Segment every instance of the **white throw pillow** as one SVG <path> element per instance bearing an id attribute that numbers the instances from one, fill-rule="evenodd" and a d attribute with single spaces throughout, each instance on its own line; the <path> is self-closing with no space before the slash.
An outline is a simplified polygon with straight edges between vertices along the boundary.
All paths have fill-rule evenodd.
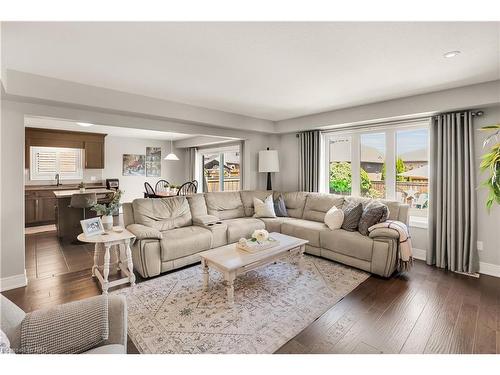
<path id="1" fill-rule="evenodd" d="M 272 195 L 270 195 L 263 201 L 254 197 L 253 200 L 254 206 L 254 210 L 255 212 L 254 217 L 259 218 L 275 218 L 276 216 L 274 209 L 274 204 Z"/>
<path id="2" fill-rule="evenodd" d="M 324 220 L 325 224 L 331 229 L 340 229 L 342 225 L 344 218 L 344 212 L 340 209 L 339 209 L 335 206 L 333 206 L 330 210 L 326 212 Z"/>
<path id="3" fill-rule="evenodd" d="M 0 331 L 0 354 L 11 354 L 15 352 L 10 348 L 10 343 L 8 338 L 5 333 L 1 330 Z"/>

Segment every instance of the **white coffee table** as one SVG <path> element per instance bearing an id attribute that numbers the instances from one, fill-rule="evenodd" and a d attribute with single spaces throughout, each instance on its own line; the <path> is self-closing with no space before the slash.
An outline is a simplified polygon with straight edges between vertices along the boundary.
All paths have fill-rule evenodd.
<path id="1" fill-rule="evenodd" d="M 234 281 L 237 276 L 262 266 L 272 263 L 281 258 L 291 254 L 298 256 L 299 273 L 303 272 L 303 256 L 305 249 L 305 245 L 309 242 L 306 240 L 274 232 L 269 235 L 280 243 L 277 246 L 254 253 L 247 252 L 237 248 L 235 243 L 209 250 L 200 253 L 204 280 L 204 290 L 208 290 L 209 282 L 209 269 L 214 268 L 223 274 L 227 295 L 227 302 L 231 308 L 234 304 Z"/>
<path id="2" fill-rule="evenodd" d="M 100 283 L 103 294 L 107 294 L 109 288 L 126 283 L 130 283 L 131 287 L 135 285 L 135 275 L 133 271 L 133 266 L 130 243 L 135 237 L 132 233 L 125 229 L 121 232 L 117 232 L 109 231 L 104 234 L 89 236 L 82 233 L 77 237 L 80 242 L 95 243 L 94 256 L 94 263 L 92 269 L 92 277 L 96 277 Z M 110 282 L 108 279 L 110 268 L 110 248 L 114 246 L 118 246 L 118 269 L 126 276 Z M 97 263 L 98 259 L 98 254 L 102 252 L 104 247 L 104 254 L 103 275 L 100 271 Z"/>

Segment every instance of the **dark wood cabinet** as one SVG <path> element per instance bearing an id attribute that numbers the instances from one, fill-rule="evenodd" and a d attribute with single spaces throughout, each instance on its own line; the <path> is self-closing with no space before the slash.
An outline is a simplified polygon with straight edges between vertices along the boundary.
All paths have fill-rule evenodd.
<path id="1" fill-rule="evenodd" d="M 92 169 L 104 169 L 104 141 L 101 142 L 89 141 L 84 142 L 85 154 L 85 168 Z"/>
<path id="2" fill-rule="evenodd" d="M 27 191 L 25 194 L 25 225 L 28 226 L 51 224 L 55 223 L 56 215 L 56 207 L 57 201 L 52 191 L 45 191 L 42 190 L 38 191 Z"/>

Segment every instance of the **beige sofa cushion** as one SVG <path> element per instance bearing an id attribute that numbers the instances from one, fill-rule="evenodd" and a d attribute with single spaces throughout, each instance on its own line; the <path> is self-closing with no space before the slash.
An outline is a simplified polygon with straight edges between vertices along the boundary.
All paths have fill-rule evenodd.
<path id="1" fill-rule="evenodd" d="M 342 208 L 344 201 L 344 197 L 340 195 L 329 194 L 313 193 L 309 193 L 307 196 L 304 210 L 302 218 L 307 220 L 311 220 L 319 222 L 324 222 L 325 214 L 331 207 L 335 206 L 340 209 Z"/>
<path id="2" fill-rule="evenodd" d="M 197 226 L 191 226 L 164 231 L 162 232 L 161 249 L 161 260 L 166 261 L 173 260 L 206 250 L 210 249 L 212 241 L 212 235 L 210 230 Z"/>
<path id="3" fill-rule="evenodd" d="M 201 216 L 205 216 L 208 215 L 208 212 L 205 199 L 204 194 L 192 194 L 194 195 L 190 195 L 186 196 L 186 197 L 188 201 L 193 219 Z"/>
<path id="4" fill-rule="evenodd" d="M 361 235 L 358 231 L 351 232 L 341 229 L 329 230 L 321 232 L 320 239 L 320 243 L 322 248 L 355 258 L 367 261 L 371 261 L 372 255 L 373 240 L 371 238 Z"/>
<path id="5" fill-rule="evenodd" d="M 259 229 L 265 229 L 265 224 L 261 219 L 244 217 L 233 219 L 223 220 L 222 223 L 227 225 L 227 242 L 232 243 L 236 242 L 242 237 L 246 238 L 250 238 L 254 230 Z"/>
<path id="6" fill-rule="evenodd" d="M 276 199 L 281 193 L 283 196 L 289 217 L 298 218 L 302 218 L 306 201 L 306 198 L 308 194 L 307 192 L 274 192 L 274 199 Z"/>
<path id="7" fill-rule="evenodd" d="M 248 190 L 250 191 L 240 191 L 241 199 L 243 204 L 245 215 L 245 216 L 250 217 L 254 215 L 254 208 L 253 199 L 254 197 L 260 199 L 258 200 L 264 201 L 268 196 L 273 194 L 273 192 L 271 191 L 254 191 Z"/>
<path id="8" fill-rule="evenodd" d="M 243 217 L 245 216 L 245 212 L 243 206 L 242 200 L 239 192 L 214 192 L 210 193 L 206 193 L 205 198 L 207 206 L 208 214 L 216 216 L 220 219 L 224 220 L 227 219 L 231 219 Z"/>
<path id="9" fill-rule="evenodd" d="M 329 230 L 327 226 L 323 223 L 301 219 L 290 219 L 283 222 L 281 226 L 281 233 L 300 238 L 304 239 L 309 241 L 309 245 L 316 247 L 320 247 L 320 232 L 325 230 Z"/>
<path id="10" fill-rule="evenodd" d="M 281 233 L 281 225 L 288 220 L 295 220 L 295 219 L 287 217 L 277 217 L 275 218 L 259 218 L 264 222 L 265 226 L 265 229 L 269 232 L 276 232 Z"/>
<path id="11" fill-rule="evenodd" d="M 179 197 L 175 197 L 159 199 L 137 199 L 132 202 L 133 207 L 135 223 L 144 225 L 161 231 L 188 226 L 192 225 L 192 218 L 190 208 L 187 199 L 181 196 Z"/>

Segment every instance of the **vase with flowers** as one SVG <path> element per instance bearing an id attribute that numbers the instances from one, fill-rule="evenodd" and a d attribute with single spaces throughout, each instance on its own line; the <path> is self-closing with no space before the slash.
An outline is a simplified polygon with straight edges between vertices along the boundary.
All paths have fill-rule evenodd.
<path id="1" fill-rule="evenodd" d="M 111 230 L 113 226 L 113 218 L 112 214 L 117 211 L 121 205 L 120 200 L 123 193 L 121 190 L 117 190 L 114 194 L 110 202 L 105 204 L 95 204 L 91 209 L 97 213 L 98 215 L 102 215 L 101 218 L 103 225 L 104 229 L 107 231 Z"/>

